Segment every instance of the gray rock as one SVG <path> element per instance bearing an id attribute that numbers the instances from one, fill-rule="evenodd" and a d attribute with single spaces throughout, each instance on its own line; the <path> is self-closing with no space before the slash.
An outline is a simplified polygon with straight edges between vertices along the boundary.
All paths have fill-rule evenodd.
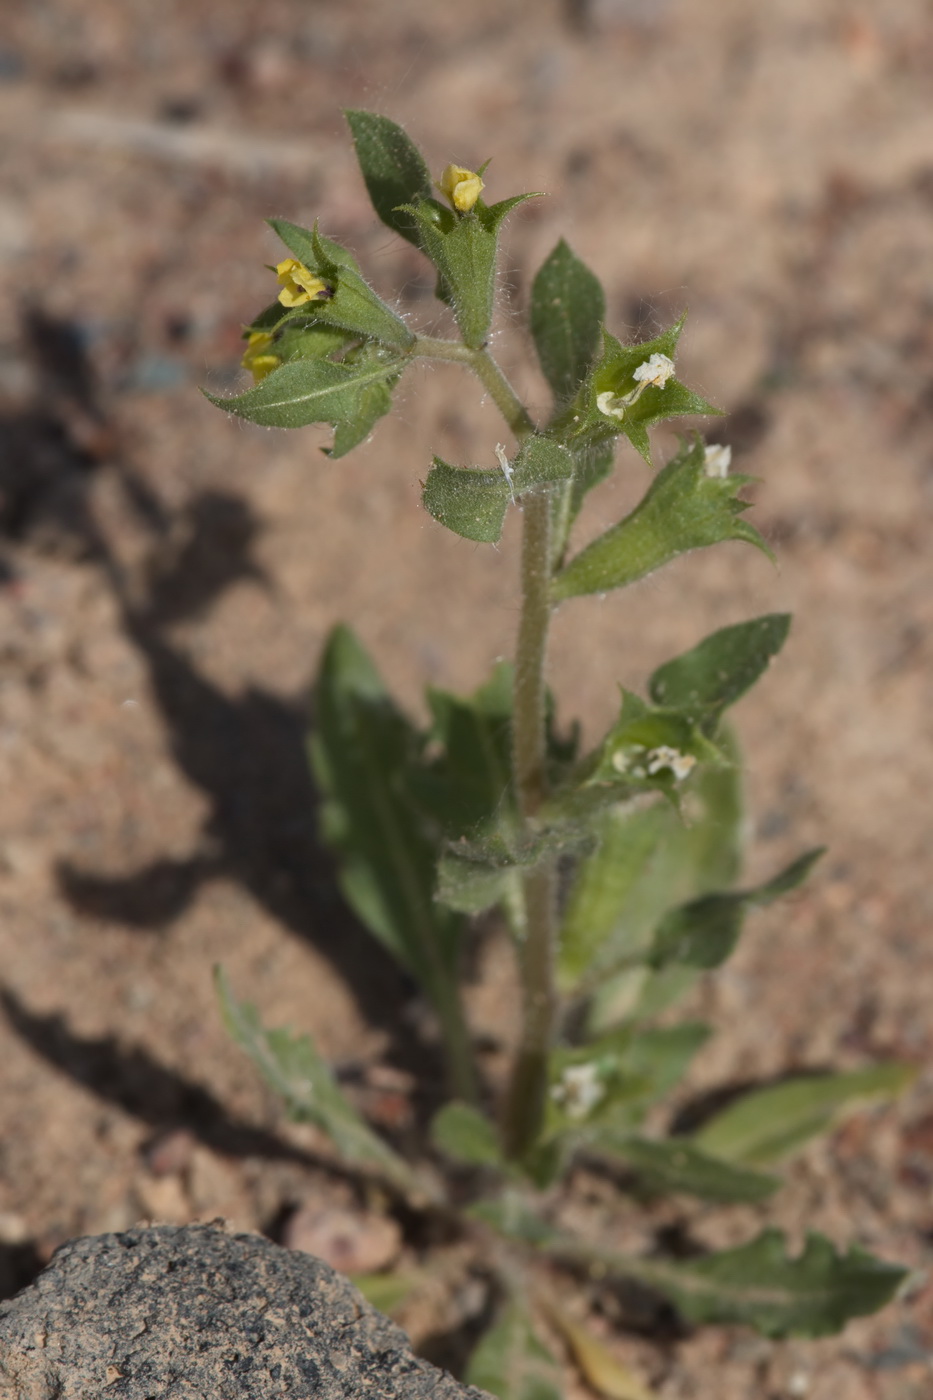
<path id="1" fill-rule="evenodd" d="M 0 1306 L 0 1397 L 7 1400 L 267 1400 L 483 1400 L 489 1398 L 414 1355 L 403 1332 L 369 1305 L 348 1280 L 312 1255 L 285 1250 L 256 1235 L 230 1234 L 216 1225 L 158 1226 L 75 1240 L 62 1247 L 32 1285 Z"/>

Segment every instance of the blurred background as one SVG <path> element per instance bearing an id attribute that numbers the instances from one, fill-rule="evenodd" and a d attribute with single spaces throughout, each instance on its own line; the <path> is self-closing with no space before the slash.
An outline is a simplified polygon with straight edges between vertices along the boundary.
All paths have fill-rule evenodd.
<path id="1" fill-rule="evenodd" d="M 778 554 L 778 569 L 740 543 L 691 557 L 617 598 L 573 601 L 558 616 L 551 658 L 560 707 L 594 741 L 614 710 L 617 682 L 640 688 L 650 668 L 718 626 L 771 610 L 797 614 L 786 652 L 736 716 L 749 765 L 749 876 L 769 873 L 803 847 L 826 842 L 831 850 L 806 892 L 755 921 L 737 958 L 695 998 L 720 1031 L 698 1063 L 692 1089 L 809 1066 L 851 1067 L 893 1053 L 923 1067 L 908 1103 L 858 1120 L 804 1157 L 769 1215 L 790 1229 L 805 1222 L 918 1268 L 931 1261 L 933 1162 L 930 843 L 933 458 L 933 13 L 925 0 L 866 3 L 718 0 L 475 0 L 470 4 L 213 0 L 4 0 L 0 37 L 0 817 L 0 1290 L 15 1292 L 65 1238 L 150 1218 L 182 1220 L 221 1214 L 359 1269 L 413 1248 L 326 1166 L 327 1143 L 287 1125 L 220 1029 L 209 978 L 218 959 L 271 1023 L 310 1029 L 373 1119 L 404 1138 L 424 1110 L 412 1069 L 431 1061 L 432 1026 L 406 983 L 343 910 L 315 835 L 313 796 L 303 757 L 313 667 L 330 624 L 350 620 L 407 706 L 420 714 L 425 681 L 469 689 L 513 646 L 517 520 L 497 551 L 452 537 L 423 513 L 418 495 L 432 455 L 490 466 L 503 428 L 456 366 L 411 371 L 392 417 L 351 457 L 330 463 L 325 429 L 273 433 L 224 417 L 197 393 L 243 388 L 241 326 L 270 300 L 278 244 L 262 220 L 280 214 L 348 243 L 379 290 L 422 328 L 447 331 L 425 262 L 374 220 L 340 110 L 363 105 L 403 123 L 435 169 L 491 159 L 487 197 L 545 190 L 507 225 L 496 352 L 534 408 L 547 408 L 521 320 L 532 275 L 562 234 L 605 283 L 613 333 L 643 340 L 689 308 L 678 372 L 730 415 L 715 432 L 756 484 L 752 517 Z M 933 1333 L 933 1289 L 919 1282 L 900 1310 L 799 1355 L 811 1396 L 922 1396 Z M 720 1394 L 781 1394 L 788 1351 L 718 1333 L 653 1359 L 664 1395 L 699 1394 L 688 1378 L 715 1364 Z M 469 998 L 493 1063 L 511 1037 L 509 959 L 492 935 L 478 949 Z M 446 1289 L 411 1327 L 417 1341 L 454 1331 L 477 1305 L 469 1264 L 437 1246 Z M 647 468 L 628 450 L 579 523 L 579 542 L 618 519 L 647 486 Z M 697 1237 L 747 1232 L 704 1207 Z M 344 1211 L 343 1246 L 320 1222 Z"/>

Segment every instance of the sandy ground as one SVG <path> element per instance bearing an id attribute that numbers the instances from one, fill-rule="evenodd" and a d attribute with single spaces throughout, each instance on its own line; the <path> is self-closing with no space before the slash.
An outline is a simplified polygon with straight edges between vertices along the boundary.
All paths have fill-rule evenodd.
<path id="1" fill-rule="evenodd" d="M 329 1164 L 322 1140 L 290 1126 L 224 1037 L 211 994 L 210 966 L 219 959 L 271 1022 L 309 1028 L 375 1122 L 410 1139 L 439 1086 L 430 1027 L 410 988 L 342 909 L 316 831 L 303 750 L 310 678 L 328 626 L 349 619 L 413 712 L 426 680 L 468 689 L 510 645 L 515 623 L 516 520 L 498 552 L 449 536 L 421 511 L 418 485 L 432 454 L 488 464 L 501 427 L 454 367 L 410 375 L 397 414 L 351 457 L 332 464 L 318 451 L 326 432 L 268 433 L 222 417 L 196 391 L 238 385 L 239 328 L 267 299 L 276 243 L 261 219 L 278 212 L 349 242 L 379 287 L 421 326 L 444 328 L 422 260 L 373 219 L 339 114 L 347 104 L 380 109 L 409 127 L 435 167 L 491 157 L 490 198 L 532 188 L 551 192 L 513 217 L 502 274 L 517 315 L 502 317 L 495 348 L 533 405 L 546 403 L 517 320 L 535 269 L 562 233 L 605 282 L 615 333 L 646 337 L 689 305 L 681 376 L 733 414 L 723 431 L 739 467 L 759 478 L 753 518 L 779 554 L 779 569 L 739 544 L 689 558 L 623 596 L 569 604 L 557 619 L 552 656 L 559 705 L 595 738 L 611 715 L 616 682 L 639 686 L 650 667 L 725 622 L 786 607 L 797 615 L 787 651 L 737 715 L 750 769 L 750 875 L 768 872 L 805 846 L 827 842 L 831 853 L 806 893 L 756 918 L 736 959 L 695 998 L 719 1031 L 695 1069 L 691 1090 L 803 1066 L 856 1066 L 892 1054 L 918 1064 L 918 1085 L 901 1105 L 864 1114 L 798 1160 L 768 1212 L 665 1207 L 702 1241 L 741 1240 L 767 1220 L 854 1240 L 918 1271 L 905 1299 L 827 1343 L 777 1346 L 727 1329 L 672 1339 L 618 1327 L 610 1301 L 593 1295 L 594 1322 L 663 1397 L 921 1400 L 933 1385 L 933 1020 L 930 1013 L 930 727 L 933 182 L 933 15 L 922 0 L 856 8 L 842 3 L 606 0 L 588 5 L 365 3 L 55 0 L 18 7 L 6 1 L 0 45 L 0 664 L 0 979 L 0 1287 L 13 1293 L 65 1238 L 150 1218 L 182 1221 L 221 1214 L 363 1268 L 402 1252 L 438 1279 L 406 1320 L 425 1351 L 447 1361 L 486 1303 L 485 1278 L 457 1244 L 407 1238 Z M 648 1244 L 653 1223 L 582 1175 L 565 1207 L 587 1228 Z M 471 999 L 476 1027 L 507 1043 L 511 1024 L 508 960 L 493 939 L 480 960 Z M 580 520 L 579 540 L 613 521 L 645 487 L 645 468 L 628 453 Z"/>

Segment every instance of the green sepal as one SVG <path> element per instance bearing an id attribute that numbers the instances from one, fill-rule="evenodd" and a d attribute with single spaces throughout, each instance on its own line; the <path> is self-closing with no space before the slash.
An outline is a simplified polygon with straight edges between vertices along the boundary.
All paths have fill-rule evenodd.
<path id="1" fill-rule="evenodd" d="M 417 247 L 421 246 L 417 225 L 410 215 L 399 207 L 430 197 L 432 187 L 430 175 L 421 153 L 402 128 L 385 116 L 359 109 L 347 109 L 344 114 L 350 127 L 360 168 L 375 212 L 384 224 Z"/>
<path id="2" fill-rule="evenodd" d="M 771 880 L 751 889 L 707 894 L 671 910 L 658 925 L 648 958 L 650 965 L 657 969 L 677 963 L 707 970 L 720 965 L 733 953 L 749 908 L 765 906 L 796 888 L 805 880 L 826 848 L 816 848 L 799 857 Z"/>
<path id="3" fill-rule="evenodd" d="M 530 324 L 540 364 L 553 393 L 556 409 L 573 397 L 585 379 L 599 348 L 601 325 L 605 318 L 605 297 L 599 280 L 561 239 L 536 274 L 531 291 Z"/>
<path id="4" fill-rule="evenodd" d="M 247 1054 L 269 1085 L 284 1101 L 290 1118 L 312 1123 L 326 1133 L 347 1163 L 372 1167 L 405 1192 L 424 1189 L 404 1161 L 370 1129 L 340 1091 L 329 1068 L 307 1035 L 297 1036 L 287 1029 L 265 1030 L 254 1005 L 235 1000 L 224 969 L 217 967 L 215 971 L 215 987 L 225 1027 L 233 1039 Z"/>
<path id="5" fill-rule="evenodd" d="M 494 1126 L 487 1117 L 474 1107 L 461 1101 L 453 1101 L 445 1105 L 432 1119 L 430 1131 L 433 1143 L 442 1153 L 456 1161 L 475 1166 L 501 1167 L 503 1163 L 501 1146 Z"/>
<path id="6" fill-rule="evenodd" d="M 592 1145 L 596 1150 L 621 1159 L 636 1175 L 639 1188 L 651 1194 L 686 1194 L 707 1200 L 728 1203 L 753 1203 L 766 1199 L 781 1185 L 779 1178 L 729 1163 L 700 1150 L 688 1139 L 674 1138 L 661 1141 L 613 1132 L 610 1128 L 594 1138 Z"/>
<path id="7" fill-rule="evenodd" d="M 791 621 L 790 614 L 769 614 L 715 631 L 692 649 L 658 668 L 649 679 L 649 693 L 654 703 L 687 711 L 708 730 L 714 728 L 723 710 L 736 702 L 759 679 L 786 641 Z"/>
<path id="8" fill-rule="evenodd" d="M 481 1339 L 473 1353 L 464 1378 L 467 1384 L 476 1386 L 501 1400 L 564 1400 L 561 1369 L 555 1358 L 542 1344 L 535 1333 L 528 1312 L 513 1295 L 493 1325 Z"/>
<path id="9" fill-rule="evenodd" d="M 485 344 L 492 319 L 499 228 L 506 215 L 521 202 L 537 196 L 530 193 L 512 197 L 487 207 L 480 199 L 469 213 L 460 214 L 431 198 L 405 204 L 402 210 L 416 221 L 420 245 L 437 268 L 440 278 L 439 295 L 451 304 L 464 342 L 470 348 L 480 348 Z"/>
<path id="10" fill-rule="evenodd" d="M 557 574 L 552 588 L 555 601 L 590 593 L 599 593 L 631 584 L 684 553 L 729 539 L 744 540 L 774 558 L 758 531 L 739 517 L 750 505 L 736 495 L 752 479 L 744 476 L 711 477 L 706 475 L 704 445 L 699 436 L 693 436 L 658 475 L 637 507 L 624 519 L 582 550 Z"/>
<path id="11" fill-rule="evenodd" d="M 388 307 L 364 279 L 353 256 L 342 246 L 322 236 L 317 230 L 307 230 L 286 220 L 277 218 L 267 221 L 291 253 L 312 272 L 323 279 L 333 289 L 331 297 L 312 299 L 299 310 L 326 324 L 333 325 L 362 337 L 377 340 L 398 350 L 409 350 L 415 342 L 415 336 L 400 317 Z"/>
<path id="12" fill-rule="evenodd" d="M 702 1151 L 741 1165 L 768 1165 L 785 1157 L 814 1136 L 830 1128 L 844 1113 L 874 1100 L 892 1098 L 910 1087 L 918 1074 L 915 1065 L 891 1062 L 848 1073 L 793 1076 L 775 1085 L 744 1094 L 706 1123 L 692 1140 Z"/>
<path id="13" fill-rule="evenodd" d="M 497 543 L 501 536 L 506 511 L 510 501 L 531 490 L 569 480 L 573 473 L 573 460 L 568 450 L 544 436 L 535 435 L 525 441 L 510 465 L 510 479 L 501 469 L 487 470 L 449 465 L 436 456 L 423 489 L 423 505 L 440 524 L 463 537 L 480 542 Z"/>
<path id="14" fill-rule="evenodd" d="M 349 365 L 318 358 L 309 359 L 297 358 L 287 362 L 242 394 L 230 397 L 217 396 L 202 390 L 206 398 L 217 407 L 262 426 L 297 428 L 313 423 L 354 423 L 368 414 L 373 392 L 379 386 L 386 388 L 396 380 L 406 361 L 397 358 Z"/>
<path id="15" fill-rule="evenodd" d="M 597 398 L 607 392 L 620 397 L 633 392 L 638 386 L 633 372 L 657 352 L 673 360 L 685 319 L 685 314 L 670 328 L 651 340 L 627 347 L 607 331 L 603 331 L 602 353 L 578 392 L 552 425 L 555 434 L 572 447 L 599 446 L 624 434 L 649 465 L 651 460 L 647 429 L 654 424 L 674 417 L 688 415 L 721 415 L 721 411 L 672 376 L 662 388 L 651 385 L 645 387 L 635 402 L 625 408 L 623 419 L 605 413 L 598 407 Z"/>

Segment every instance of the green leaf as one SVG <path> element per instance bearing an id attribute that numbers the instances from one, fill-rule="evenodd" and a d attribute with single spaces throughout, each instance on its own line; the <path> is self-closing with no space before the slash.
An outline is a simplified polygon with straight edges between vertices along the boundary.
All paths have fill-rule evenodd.
<path id="1" fill-rule="evenodd" d="M 598 976 L 601 965 L 633 951 L 644 939 L 648 930 L 636 896 L 650 879 L 651 866 L 661 843 L 678 817 L 667 808 L 659 804 L 635 811 L 620 806 L 607 813 L 598 825 L 598 848 L 580 862 L 560 933 L 557 976 L 562 990 L 567 994 Z"/>
<path id="2" fill-rule="evenodd" d="M 302 312 L 323 323 L 332 325 L 361 336 L 377 340 L 396 349 L 407 350 L 414 344 L 415 337 L 400 317 L 386 305 L 364 279 L 352 254 L 340 245 L 314 231 L 307 230 L 284 219 L 269 219 L 270 225 L 293 255 L 332 288 L 332 295 L 326 298 L 316 298 L 301 307 Z"/>
<path id="3" fill-rule="evenodd" d="M 492 825 L 498 830 L 515 816 L 511 774 L 513 671 L 509 662 L 497 664 L 489 681 L 465 698 L 429 686 L 427 698 L 434 722 L 430 737 L 432 745 L 440 745 L 440 752 L 427 773 L 420 791 L 422 802 L 440 822 L 448 839 L 454 840 L 464 834 L 476 834 Z"/>
<path id="4" fill-rule="evenodd" d="M 779 1160 L 814 1136 L 829 1128 L 844 1113 L 873 1100 L 894 1097 L 914 1083 L 916 1067 L 895 1061 L 848 1073 L 795 1076 L 775 1085 L 742 1095 L 705 1125 L 692 1139 L 703 1152 L 740 1164 L 763 1165 Z"/>
<path id="5" fill-rule="evenodd" d="M 699 721 L 715 722 L 725 708 L 735 703 L 762 675 L 786 641 L 791 621 L 790 614 L 770 614 L 718 630 L 689 651 L 660 667 L 650 678 L 649 693 L 657 704 L 691 711 Z"/>
<path id="6" fill-rule="evenodd" d="M 502 469 L 486 470 L 451 466 L 436 456 L 423 491 L 423 505 L 436 520 L 459 535 L 480 542 L 497 543 L 501 536 L 505 515 L 509 502 L 530 491 L 571 479 L 574 461 L 567 449 L 542 436 L 535 435 L 526 441 L 510 465 L 508 477 Z"/>
<path id="7" fill-rule="evenodd" d="M 500 470 L 486 470 L 451 466 L 435 455 L 423 492 L 422 500 L 425 508 L 439 523 L 462 537 L 484 543 L 497 543 L 501 537 L 506 512 L 510 498 L 507 484 Z"/>
<path id="8" fill-rule="evenodd" d="M 853 1317 L 872 1314 L 889 1302 L 906 1276 L 905 1270 L 878 1260 L 855 1246 L 842 1255 L 826 1237 L 810 1232 L 801 1255 L 789 1258 L 782 1232 L 770 1228 L 745 1246 L 674 1265 L 639 1260 L 639 1276 L 671 1298 L 685 1318 L 692 1323 L 747 1324 L 770 1338 L 802 1337 L 815 1338 L 836 1333 Z"/>
<path id="9" fill-rule="evenodd" d="M 385 1177 L 406 1192 L 422 1189 L 410 1169 L 366 1124 L 340 1091 L 329 1068 L 319 1055 L 309 1037 L 293 1035 L 288 1029 L 265 1030 L 254 1005 L 235 1000 L 224 970 L 218 967 L 215 971 L 215 986 L 225 1026 L 229 1034 L 247 1054 L 271 1088 L 283 1098 L 290 1116 L 294 1119 L 313 1123 L 329 1136 L 346 1162 L 378 1168 Z"/>
<path id="10" fill-rule="evenodd" d="M 497 1133 L 489 1119 L 477 1109 L 463 1102 L 455 1101 L 447 1104 L 436 1114 L 431 1123 L 431 1137 L 434 1144 L 439 1150 L 452 1159 L 472 1165 L 497 1167 L 502 1165 L 502 1153 Z"/>
<path id="11" fill-rule="evenodd" d="M 202 391 L 211 403 L 224 410 L 263 426 L 298 428 L 315 422 L 337 424 L 342 421 L 353 422 L 359 418 L 365 397 L 374 386 L 385 388 L 395 380 L 403 367 L 403 362 L 398 359 L 351 365 L 316 359 L 294 359 L 274 371 L 252 388 L 236 396 L 224 398 Z"/>
<path id="12" fill-rule="evenodd" d="M 650 962 L 656 969 L 674 962 L 704 969 L 716 968 L 730 956 L 739 938 L 746 914 L 750 907 L 764 906 L 796 888 L 805 880 L 825 848 L 817 848 L 798 858 L 771 880 L 757 887 L 744 891 L 708 894 L 670 911 L 658 926 L 650 953 Z"/>
<path id="13" fill-rule="evenodd" d="M 346 627 L 336 627 L 325 646 L 316 689 L 316 729 L 311 742 L 312 761 L 323 798 L 322 825 L 326 839 L 340 853 L 340 885 L 352 908 L 377 938 L 413 974 L 438 1008 L 445 1005 L 455 988 L 462 920 L 436 905 L 433 897 L 438 839 L 424 821 L 412 790 L 425 741 L 391 701 L 379 676 L 357 639 Z"/>
<path id="14" fill-rule="evenodd" d="M 593 1145 L 600 1151 L 607 1151 L 620 1158 L 635 1171 L 640 1185 L 653 1194 L 688 1194 L 703 1199 L 721 1202 L 752 1203 L 765 1199 L 781 1185 L 779 1178 L 734 1165 L 698 1150 L 692 1142 L 682 1138 L 659 1141 L 613 1133 L 611 1129 L 594 1138 Z"/>
<path id="15" fill-rule="evenodd" d="M 432 198 L 404 205 L 405 210 L 416 222 L 420 244 L 438 270 L 443 298 L 451 303 L 464 343 L 471 348 L 482 348 L 487 338 L 492 317 L 499 226 L 509 211 L 534 194 L 522 194 L 488 207 L 480 200 L 470 213 L 458 214 Z"/>
<path id="16" fill-rule="evenodd" d="M 461 856 L 454 850 L 448 850 L 439 859 L 436 892 L 437 900 L 451 910 L 465 914 L 477 915 L 503 902 L 511 893 L 515 893 L 515 871 L 509 866 L 497 865 Z"/>
<path id="17" fill-rule="evenodd" d="M 361 171 L 375 212 L 384 224 L 416 246 L 420 246 L 417 226 L 411 216 L 398 207 L 431 197 L 431 179 L 422 155 L 401 127 L 386 117 L 365 110 L 349 109 L 344 112 L 352 134 Z"/>
<path id="18" fill-rule="evenodd" d="M 530 317 L 531 329 L 541 366 L 558 406 L 572 398 L 586 377 L 599 347 L 601 324 L 605 316 L 605 297 L 598 279 L 561 239 L 538 271 L 532 287 Z"/>
<path id="19" fill-rule="evenodd" d="M 535 1335 L 529 1316 L 517 1300 L 513 1297 L 493 1326 L 484 1336 L 472 1355 L 465 1378 L 467 1384 L 476 1386 L 502 1400 L 564 1400 L 560 1366 Z"/>
<path id="20" fill-rule="evenodd" d="M 683 553 L 730 539 L 744 540 L 772 556 L 758 532 L 740 517 L 750 504 L 737 498 L 737 492 L 751 479 L 741 476 L 717 478 L 707 476 L 704 467 L 704 444 L 698 437 L 684 446 L 655 479 L 642 501 L 626 518 L 583 549 L 556 576 L 553 587 L 554 601 L 625 586 L 643 577 Z"/>

